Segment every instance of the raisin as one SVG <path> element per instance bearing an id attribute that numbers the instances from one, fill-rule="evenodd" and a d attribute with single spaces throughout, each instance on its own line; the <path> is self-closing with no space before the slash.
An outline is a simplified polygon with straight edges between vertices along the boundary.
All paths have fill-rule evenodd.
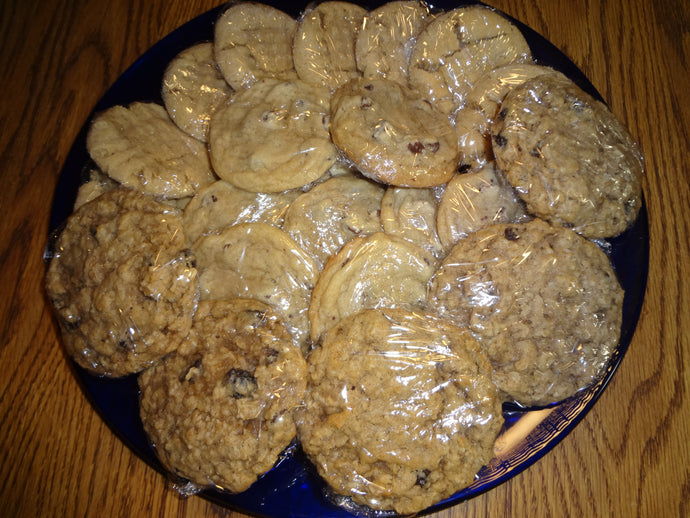
<path id="1" fill-rule="evenodd" d="M 413 143 L 409 143 L 408 146 L 409 151 L 415 154 L 421 153 L 422 152 L 424 148 L 424 144 L 418 141 Z"/>
<path id="2" fill-rule="evenodd" d="M 431 152 L 435 153 L 439 150 L 440 146 L 440 144 L 439 142 L 435 142 L 426 145 L 426 148 L 431 150 Z"/>
<path id="3" fill-rule="evenodd" d="M 500 134 L 498 134 L 493 136 L 493 140 L 496 145 L 502 148 L 506 146 L 508 139 Z"/>
<path id="4" fill-rule="evenodd" d="M 519 235 L 516 229 L 511 227 L 509 227 L 505 229 L 504 234 L 505 239 L 512 241 L 514 241 L 518 240 L 520 236 Z"/>
<path id="5" fill-rule="evenodd" d="M 256 378 L 248 371 L 241 369 L 235 369 L 233 368 L 225 374 L 225 382 L 227 386 L 231 391 L 231 395 L 234 399 L 238 399 L 250 396 L 258 389 L 258 384 Z"/>
<path id="6" fill-rule="evenodd" d="M 428 483 L 428 475 L 430 474 L 430 470 L 426 469 L 422 469 L 424 470 L 418 470 L 416 473 L 416 485 L 423 487 Z"/>

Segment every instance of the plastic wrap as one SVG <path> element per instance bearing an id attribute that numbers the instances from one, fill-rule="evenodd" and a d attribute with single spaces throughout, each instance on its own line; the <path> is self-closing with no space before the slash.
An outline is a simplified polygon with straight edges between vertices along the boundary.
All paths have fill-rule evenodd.
<path id="1" fill-rule="evenodd" d="M 487 72 L 500 66 L 531 61 L 531 51 L 521 32 L 508 20 L 496 11 L 486 6 L 465 6 L 440 14 L 419 35 L 411 56 L 409 78 L 412 86 L 445 113 L 450 114 L 464 104 L 466 96 L 474 84 Z"/>
<path id="2" fill-rule="evenodd" d="M 426 313 L 387 309 L 362 311 L 343 320 L 328 332 L 309 358 L 308 389 L 304 407 L 297 411 L 298 436 L 305 451 L 315 464 L 319 472 L 336 492 L 373 509 L 392 510 L 403 514 L 415 513 L 471 484 L 477 471 L 493 456 L 493 443 L 502 426 L 501 402 L 490 375 L 490 365 L 469 333 Z"/>
<path id="3" fill-rule="evenodd" d="M 214 58 L 212 43 L 206 42 L 187 48 L 175 57 L 169 64 L 163 76 L 161 93 L 164 105 L 174 123 L 188 134 L 204 142 L 207 140 L 208 128 L 212 113 L 221 104 L 234 92 L 222 76 Z"/>
<path id="4" fill-rule="evenodd" d="M 620 234 L 636 219 L 641 203 L 641 185 L 644 167 L 642 155 L 628 131 L 606 106 L 583 91 L 569 79 L 558 73 L 546 73 L 529 80 L 511 90 L 502 102 L 500 112 L 492 128 L 493 148 L 497 164 L 525 202 L 529 212 L 558 225 L 569 227 L 589 238 L 611 237 Z"/>
<path id="5" fill-rule="evenodd" d="M 84 183 L 80 185 L 77 194 L 74 204 L 73 209 L 75 211 L 84 204 L 89 202 L 106 192 L 114 189 L 120 185 L 97 168 L 91 168 L 88 173 L 88 178 Z"/>
<path id="6" fill-rule="evenodd" d="M 311 84 L 322 85 L 333 90 L 359 74 L 355 54 L 355 42 L 364 17 L 367 11 L 363 7 L 348 2 L 336 1 L 327 1 L 318 4 L 302 14 L 294 41 L 293 48 L 294 65 L 300 79 Z"/>
<path id="7" fill-rule="evenodd" d="M 57 314 L 67 352 L 79 365 L 97 374 L 117 377 L 140 371 L 177 347 L 189 330 L 198 298 L 198 282 L 193 252 L 186 248 L 179 212 L 135 191 L 115 189 L 82 206 L 68 220 L 57 241 L 46 279 L 46 290 Z"/>
<path id="8" fill-rule="evenodd" d="M 444 260 L 432 280 L 429 298 L 431 306 L 442 316 L 462 327 L 468 327 L 479 340 L 492 363 L 494 381 L 508 398 L 526 406 L 549 404 L 569 397 L 599 379 L 618 342 L 621 327 L 623 294 L 605 253 L 594 244 L 568 229 L 556 227 L 537 219 L 524 224 L 500 224 L 487 227 L 461 240 Z"/>
<path id="9" fill-rule="evenodd" d="M 212 172 L 206 147 L 202 142 L 186 134 L 173 123 L 163 107 L 155 103 L 135 102 L 127 106 L 114 106 L 98 114 L 90 126 L 86 143 L 89 154 L 103 172 L 124 186 L 142 191 L 147 194 L 168 198 L 181 198 L 192 195 L 200 188 L 214 181 L 215 177 Z"/>
<path id="10" fill-rule="evenodd" d="M 286 211 L 283 229 L 306 251 L 314 258 L 321 269 L 330 256 L 338 252 L 342 246 L 356 236 L 366 236 L 382 230 L 380 216 L 384 188 L 380 185 L 362 178 L 347 175 L 332 178 L 315 186 L 295 200 Z"/>
<path id="11" fill-rule="evenodd" d="M 209 142 L 209 149 L 212 163 L 217 175 L 237 187 L 254 192 L 279 192 L 307 185 L 321 177 L 337 162 L 337 151 L 330 138 L 328 129 L 330 95 L 326 88 L 305 83 L 299 80 L 287 81 L 265 79 L 235 94 L 230 101 L 216 111 L 212 121 Z"/>
<path id="12" fill-rule="evenodd" d="M 526 406 L 548 404 L 574 394 L 600 377 L 618 341 L 622 294 L 605 256 L 596 246 L 564 228 L 552 228 L 538 218 L 528 224 L 518 191 L 534 214 L 583 233 L 584 226 L 533 206 L 522 167 L 544 155 L 546 137 L 532 146 L 519 141 L 527 156 L 512 157 L 513 138 L 535 135 L 553 120 L 531 108 L 516 116 L 509 109 L 519 87 L 547 107 L 538 88 L 520 86 L 532 73 L 559 74 L 533 64 L 524 38 L 508 20 L 486 6 L 462 7 L 432 18 L 420 2 L 395 2 L 369 13 L 344 2 L 327 2 L 307 10 L 298 22 L 265 5 L 234 3 L 215 23 L 214 59 L 236 91 L 214 114 L 208 139 L 213 168 L 226 181 L 188 167 L 180 174 L 178 155 L 188 144 L 166 136 L 171 127 L 180 134 L 160 106 L 138 103 L 111 111 L 151 111 L 115 137 L 110 132 L 93 155 L 117 154 L 120 173 L 106 172 L 126 185 L 167 198 L 161 202 L 186 207 L 182 224 L 179 211 L 157 204 L 157 222 L 121 206 L 107 214 L 102 225 L 119 226 L 112 255 L 91 225 L 60 241 L 47 283 L 68 350 L 79 364 L 98 374 L 115 376 L 142 369 L 165 353 L 153 349 L 186 339 L 157 369 L 139 377 L 157 399 L 141 414 L 163 464 L 180 478 L 175 484 L 186 495 L 207 487 L 241 492 L 274 464 L 294 434 L 288 417 L 306 379 L 312 387 L 299 415 L 305 449 L 329 485 L 326 497 L 347 510 L 376 515 L 358 505 L 413 514 L 467 486 L 490 455 L 501 424 L 500 401 L 507 400 Z M 579 93 L 556 96 L 576 114 L 573 134 L 554 145 L 556 181 L 547 181 L 547 207 L 558 207 L 565 197 L 582 205 L 596 204 L 596 197 L 580 187 L 585 182 L 614 205 L 599 210 L 600 219 L 632 221 L 640 204 L 641 157 L 628 134 L 595 109 Z M 261 347 L 260 357 L 241 354 L 253 366 L 234 368 L 241 390 L 254 387 L 253 367 L 296 372 L 296 379 L 284 383 L 275 370 L 262 402 L 205 382 L 193 387 L 204 361 L 195 355 L 218 338 L 210 331 L 190 330 L 192 314 L 202 319 L 209 307 L 225 308 L 218 322 L 243 312 L 233 309 L 237 296 L 267 303 L 305 354 L 313 347 L 310 376 L 275 358 L 281 345 Z M 345 184 L 367 185 L 380 194 L 383 188 L 359 177 L 359 172 L 389 186 L 380 206 L 381 221 L 373 221 L 376 203 L 366 204 L 366 225 L 344 198 L 359 198 L 362 192 L 346 193 Z M 252 324 L 241 329 L 225 322 L 223 337 L 286 342 L 269 335 L 261 309 Z M 240 449 L 280 435 L 265 459 L 250 458 Z M 308 237 L 292 223 L 279 229 L 288 206 L 315 231 Z M 95 177 L 83 193 L 84 200 L 115 187 Z M 590 172 L 604 165 L 599 179 L 572 173 L 583 154 Z M 119 195 L 109 193 L 81 208 L 71 220 L 81 221 L 87 207 Z M 116 314 L 127 317 L 98 321 L 97 330 L 87 330 L 88 319 Z M 407 75 L 421 94 L 389 80 Z M 102 333 L 108 350 L 92 350 L 85 340 L 99 340 Z M 135 303 L 128 292 L 139 273 L 141 278 Z M 226 355 L 207 357 L 228 372 Z M 213 407 L 220 398 L 240 417 L 228 420 L 228 406 Z M 251 466 L 237 478 L 220 465 L 226 463 L 238 474 L 244 464 Z M 206 432 L 224 448 L 202 444 Z M 500 397 L 487 381 L 489 371 L 501 390 Z M 124 354 L 126 370 L 108 358 Z M 467 327 L 491 361 L 478 352 L 469 333 Z M 156 425 L 173 431 L 162 440 Z M 313 207 L 304 201 L 326 192 Z M 291 410 L 273 412 L 286 399 Z M 597 145 L 605 161 L 591 158 Z M 500 170 L 494 170 L 494 150 L 498 150 Z M 136 269 L 152 256 L 145 272 Z M 171 324 L 169 307 L 179 311 Z M 91 311 L 83 319 L 73 309 Z"/>
<path id="13" fill-rule="evenodd" d="M 250 223 L 257 222 L 270 224 L 281 227 L 287 207 L 301 194 L 301 190 L 292 190 L 279 193 L 255 193 L 239 189 L 224 181 L 220 180 L 199 191 L 184 209 L 183 220 L 185 234 L 190 245 L 201 236 L 208 233 L 217 232 L 228 226 L 245 222 Z"/>
<path id="14" fill-rule="evenodd" d="M 171 472 L 190 481 L 185 485 L 178 483 L 187 493 L 208 487 L 220 488 L 232 492 L 244 491 L 279 460 L 281 453 L 293 440 L 296 431 L 291 412 L 302 403 L 306 385 L 306 362 L 281 320 L 269 305 L 254 300 L 200 301 L 190 334 L 175 352 L 139 377 L 141 420 L 159 458 Z"/>
<path id="15" fill-rule="evenodd" d="M 321 274 L 313 292 L 309 312 L 312 340 L 317 341 L 322 334 L 340 320 L 363 309 L 386 307 L 404 307 L 421 308 L 426 305 L 429 280 L 438 265 L 436 259 L 422 248 L 402 238 L 379 232 L 366 237 L 357 237 L 348 242 L 338 253 L 329 260 Z"/>
<path id="16" fill-rule="evenodd" d="M 312 258 L 281 229 L 264 223 L 242 223 L 227 228 L 220 232 L 204 235 L 195 242 L 194 247 L 197 258 L 202 299 L 254 298 L 269 304 L 281 315 L 300 347 L 306 351 L 308 347 L 309 329 L 308 310 L 312 290 L 318 278 L 318 267 Z"/>
<path id="17" fill-rule="evenodd" d="M 429 16 L 429 8 L 424 3 L 413 0 L 400 0 L 386 3 L 366 14 L 356 40 L 355 51 L 357 66 L 365 78 L 383 77 L 403 84 L 407 83 L 410 56 L 418 35 L 428 22 Z"/>
<path id="18" fill-rule="evenodd" d="M 439 199 L 443 188 L 420 189 L 389 187 L 386 191 L 381 202 L 381 219 L 384 231 L 389 234 L 399 236 L 420 246 L 429 252 L 437 258 L 444 256 L 446 251 L 441 242 L 437 232 L 437 216 Z"/>
<path id="19" fill-rule="evenodd" d="M 248 87 L 262 79 L 273 78 L 284 80 L 296 77 L 293 63 L 292 50 L 293 40 L 297 26 L 296 20 L 280 10 L 270 6 L 256 2 L 239 2 L 230 6 L 217 20 L 214 29 L 214 56 L 224 78 L 233 89 L 238 90 Z"/>
<path id="20" fill-rule="evenodd" d="M 333 141 L 356 165 L 364 175 L 386 184 L 405 187 L 429 187 L 443 184 L 451 178 L 457 166 L 457 139 L 454 128 L 446 116 L 421 99 L 417 92 L 390 80 L 358 78 L 352 80 L 334 93 L 331 102 L 332 115 L 330 130 Z"/>
<path id="21" fill-rule="evenodd" d="M 492 224 L 524 221 L 527 217 L 523 204 L 501 173 L 497 171 L 492 161 L 478 169 L 457 175 L 450 181 L 444 191 L 438 209 L 438 235 L 445 248 L 449 249 L 461 239 L 472 233 Z"/>

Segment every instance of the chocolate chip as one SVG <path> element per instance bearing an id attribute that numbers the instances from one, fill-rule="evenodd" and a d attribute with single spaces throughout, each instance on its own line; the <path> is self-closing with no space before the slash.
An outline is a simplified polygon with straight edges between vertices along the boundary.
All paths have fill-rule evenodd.
<path id="1" fill-rule="evenodd" d="M 440 144 L 439 142 L 436 142 L 428 144 L 425 147 L 431 151 L 431 152 L 435 153 L 439 150 L 440 146 Z"/>
<path id="2" fill-rule="evenodd" d="M 241 369 L 236 369 L 232 368 L 225 376 L 225 384 L 231 392 L 231 396 L 235 399 L 238 399 L 250 396 L 258 389 L 258 384 L 256 378 L 248 371 Z"/>
<path id="3" fill-rule="evenodd" d="M 514 241 L 518 240 L 520 236 L 519 235 L 516 229 L 511 227 L 509 227 L 505 229 L 504 234 L 505 239 L 512 241 Z"/>
<path id="4" fill-rule="evenodd" d="M 424 144 L 418 141 L 413 143 L 409 143 L 408 146 L 409 151 L 415 154 L 421 153 L 422 152 L 424 148 Z"/>
<path id="5" fill-rule="evenodd" d="M 461 174 L 468 172 L 471 168 L 472 167 L 468 164 L 459 164 L 459 166 L 457 168 L 457 172 Z"/>
<path id="6" fill-rule="evenodd" d="M 182 371 L 178 377 L 180 383 L 188 382 L 189 383 L 194 383 L 198 379 L 201 374 L 202 368 L 202 356 L 195 356 L 192 360 L 188 366 Z"/>
<path id="7" fill-rule="evenodd" d="M 415 484 L 420 486 L 423 487 L 428 483 L 428 475 L 430 474 L 430 470 L 426 469 L 422 469 L 424 470 L 418 470 L 416 473 L 416 480 Z"/>
<path id="8" fill-rule="evenodd" d="M 372 107 L 373 106 L 373 102 L 370 98 L 364 97 L 362 97 L 361 103 L 360 105 L 361 109 L 368 109 Z"/>
<path id="9" fill-rule="evenodd" d="M 497 134 L 493 136 L 493 142 L 498 146 L 502 148 L 506 146 L 508 139 L 500 134 Z"/>
<path id="10" fill-rule="evenodd" d="M 214 203 L 218 201 L 218 200 L 217 196 L 213 194 L 212 196 L 211 194 L 211 199 Z"/>

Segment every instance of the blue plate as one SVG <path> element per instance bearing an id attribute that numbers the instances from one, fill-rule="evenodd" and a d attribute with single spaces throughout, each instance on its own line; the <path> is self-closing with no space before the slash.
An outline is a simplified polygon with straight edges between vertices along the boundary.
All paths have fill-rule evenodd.
<path id="1" fill-rule="evenodd" d="M 480 472 L 472 485 L 430 508 L 426 512 L 435 512 L 493 488 L 519 473 L 543 456 L 565 437 L 593 406 L 609 382 L 629 346 L 641 311 L 648 271 L 649 239 L 645 200 L 635 224 L 620 236 L 608 241 L 607 249 L 625 294 L 623 309 L 623 323 L 620 341 L 604 377 L 595 385 L 560 404 L 538 409 L 528 409 L 504 405 L 505 427 L 497 441 L 496 456 Z M 229 494 L 219 490 L 202 490 L 201 496 L 222 506 L 253 515 L 275 517 L 349 516 L 365 512 L 354 507 L 335 504 L 323 482 L 297 445 L 292 445 L 278 464 L 243 494 Z M 112 86 L 95 107 L 89 119 L 96 113 L 111 106 L 139 101 L 154 101 L 162 103 L 160 95 L 161 79 L 168 62 L 181 51 L 195 43 L 212 40 L 214 23 L 224 7 L 220 6 L 190 21 L 160 41 L 136 61 Z M 87 398 L 118 437 L 137 455 L 158 471 L 165 473 L 148 441 L 139 418 L 136 376 L 114 379 L 96 377 L 70 362 Z M 78 135 L 67 158 L 57 185 L 50 219 L 51 237 L 71 213 L 78 187 L 86 179 L 91 163 L 85 144 L 88 121 Z M 529 44 L 536 62 L 558 69 L 595 97 L 602 98 L 585 76 L 566 56 L 544 38 L 520 22 L 511 20 L 520 28 Z M 272 1 L 267 2 L 297 17 L 306 4 L 288 7 Z M 435 8 L 450 9 L 469 2 L 440 1 L 433 4 Z M 52 257 L 51 238 L 44 254 L 47 261 Z M 365 7 L 373 8 L 385 2 L 371 2 Z"/>

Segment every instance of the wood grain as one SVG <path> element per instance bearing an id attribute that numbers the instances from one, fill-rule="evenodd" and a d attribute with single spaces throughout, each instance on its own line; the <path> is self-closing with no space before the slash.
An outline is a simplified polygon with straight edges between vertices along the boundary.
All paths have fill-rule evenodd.
<path id="1" fill-rule="evenodd" d="M 42 257 L 54 187 L 71 144 L 90 111 L 111 83 L 146 49 L 182 23 L 216 5 L 213 0 L 113 0 L 107 3 L 91 0 L 58 0 L 47 2 L 8 0 L 0 7 L 0 70 L 4 71 L 0 107 L 0 290 L 0 459 L 0 502 L 5 516 L 123 516 L 240 516 L 197 497 L 181 499 L 155 471 L 132 454 L 106 427 L 83 396 L 63 354 L 42 288 L 44 269 Z M 585 73 L 637 139 L 646 157 L 645 193 L 650 220 L 651 250 L 648 286 L 640 322 L 629 349 L 615 377 L 595 407 L 564 441 L 531 468 L 491 491 L 439 513 L 438 517 L 521 516 L 620 516 L 625 517 L 690 516 L 690 410 L 688 381 L 690 310 L 688 143 L 690 116 L 688 96 L 690 49 L 690 3 L 683 0 L 652 2 L 640 0 L 488 0 L 491 4 L 532 27 L 566 53 Z"/>

